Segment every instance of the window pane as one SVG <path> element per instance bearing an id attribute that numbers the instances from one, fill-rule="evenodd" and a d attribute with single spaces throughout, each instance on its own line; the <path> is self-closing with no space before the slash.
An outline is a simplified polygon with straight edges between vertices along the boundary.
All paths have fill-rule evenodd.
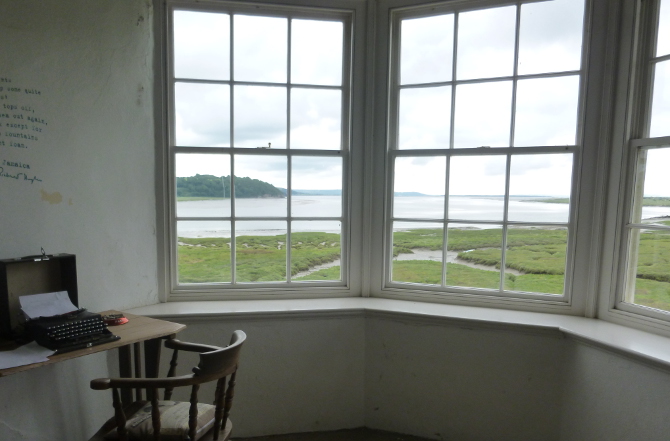
<path id="1" fill-rule="evenodd" d="M 651 230 L 641 230 L 635 229 L 632 234 L 631 263 L 635 269 L 635 279 L 629 282 L 632 291 L 626 301 L 640 305 L 670 311 L 670 230 L 657 231 Z"/>
<path id="2" fill-rule="evenodd" d="M 286 281 L 286 222 L 274 221 L 238 221 L 236 225 L 236 282 L 275 282 Z"/>
<path id="3" fill-rule="evenodd" d="M 230 16 L 227 14 L 186 11 L 174 11 L 174 73 L 176 78 L 185 78 L 223 80 L 229 80 L 230 46 Z"/>
<path id="4" fill-rule="evenodd" d="M 311 20 L 297 20 L 292 20 L 291 39 L 291 82 L 301 84 L 342 85 L 343 26 L 342 22 L 335 22 Z"/>
<path id="5" fill-rule="evenodd" d="M 342 213 L 342 158 L 316 157 L 305 157 L 293 156 L 292 161 L 292 200 L 291 215 L 295 217 L 339 217 Z"/>
<path id="6" fill-rule="evenodd" d="M 444 206 L 445 200 L 444 196 L 446 173 L 446 157 L 402 157 L 395 159 L 393 216 L 401 218 L 430 219 L 444 219 Z"/>
<path id="7" fill-rule="evenodd" d="M 283 18 L 235 15 L 233 20 L 234 26 L 234 78 L 236 81 L 287 82 L 287 50 L 288 28 L 287 19 Z"/>
<path id="8" fill-rule="evenodd" d="M 451 81 L 452 77 L 453 49 L 453 26 L 454 18 L 453 14 L 430 17 L 402 20 L 400 25 L 401 29 L 400 56 L 400 84 L 410 84 Z"/>
<path id="9" fill-rule="evenodd" d="M 451 87 L 433 87 L 429 88 L 417 88 L 400 90 L 398 125 L 398 148 L 403 149 L 449 148 L 450 144 L 451 106 Z"/>
<path id="10" fill-rule="evenodd" d="M 286 157 L 264 156 L 248 156 L 236 155 L 235 160 L 235 173 L 234 186 L 236 217 L 287 217 L 287 208 L 286 190 L 287 184 L 287 161 Z"/>
<path id="11" fill-rule="evenodd" d="M 507 247 L 505 259 L 505 290 L 563 295 L 565 274 L 567 242 L 567 228 L 509 227 L 507 235 Z"/>
<path id="12" fill-rule="evenodd" d="M 230 222 L 220 221 L 197 222 L 193 221 L 179 221 L 177 225 L 177 251 L 178 283 L 214 283 L 231 282 L 232 278 L 231 263 L 231 244 L 230 235 L 231 229 Z"/>
<path id="13" fill-rule="evenodd" d="M 657 42 L 657 49 L 656 56 L 662 56 L 670 54 L 670 0 L 661 0 L 659 23 L 659 28 Z"/>
<path id="14" fill-rule="evenodd" d="M 342 125 L 341 116 L 342 104 L 342 92 L 338 90 L 332 90 L 293 88 L 291 92 L 291 127 L 290 138 L 291 148 L 298 149 L 341 150 L 341 141 Z"/>
<path id="15" fill-rule="evenodd" d="M 462 220 L 492 220 L 499 221 L 503 220 L 506 168 L 506 156 L 453 156 L 450 161 L 448 211 L 448 218 Z"/>
<path id="16" fill-rule="evenodd" d="M 518 81 L 516 111 L 514 146 L 538 146 L 575 145 L 579 90 L 579 76 L 574 76 L 564 77 L 522 80 Z"/>
<path id="17" fill-rule="evenodd" d="M 633 219 L 633 223 L 645 223 L 670 226 L 670 175 L 668 175 L 668 164 L 670 164 L 670 148 L 663 148 L 661 149 L 651 149 L 641 152 L 646 154 L 646 160 L 643 155 L 638 164 L 638 176 L 642 177 L 644 183 L 643 190 L 643 198 L 641 210 L 637 209 L 634 210 Z"/>
<path id="18" fill-rule="evenodd" d="M 468 12 L 459 14 L 458 27 L 457 79 L 489 78 L 513 75 L 515 37 L 516 7 L 509 6 Z"/>
<path id="19" fill-rule="evenodd" d="M 296 281 L 340 281 L 342 277 L 340 268 L 341 248 L 341 222 L 325 221 L 298 221 L 292 222 L 291 245 L 291 280 Z"/>
<path id="20" fill-rule="evenodd" d="M 177 82 L 175 86 L 175 127 L 176 145 L 183 146 L 195 146 L 216 147 L 230 146 L 230 87 L 225 85 L 181 83 Z"/>
<path id="21" fill-rule="evenodd" d="M 500 226 L 474 229 L 466 225 L 450 224 L 447 241 L 448 249 L 446 279 L 446 285 L 453 286 L 493 289 L 500 289 L 500 262 L 502 250 L 502 230 Z"/>
<path id="22" fill-rule="evenodd" d="M 393 259 L 391 271 L 391 280 L 397 282 L 437 285 L 442 285 L 443 249 L 443 228 L 441 224 L 423 224 L 401 223 L 395 222 L 393 229 Z"/>
<path id="23" fill-rule="evenodd" d="M 176 154 L 175 159 L 176 190 L 177 198 L 176 209 L 178 217 L 230 217 L 230 155 L 202 154 Z"/>
<path id="24" fill-rule="evenodd" d="M 654 137 L 661 136 L 670 136 L 670 60 L 656 64 L 654 75 L 653 94 L 650 131 L 650 136 Z"/>
<path id="25" fill-rule="evenodd" d="M 579 70 L 581 63 L 583 24 L 584 0 L 555 0 L 523 4 L 521 10 L 519 53 L 519 63 L 518 70 L 519 74 L 530 74 Z"/>
<path id="26" fill-rule="evenodd" d="M 234 127 L 235 147 L 244 147 L 257 148 L 261 147 L 286 148 L 287 126 L 287 120 L 286 89 L 282 87 L 242 86 L 235 86 L 234 91 L 235 96 L 234 101 Z"/>
<path id="27" fill-rule="evenodd" d="M 514 155 L 511 160 L 510 183 L 510 197 L 508 219 L 512 221 L 535 222 L 569 222 L 569 206 L 571 190 L 572 170 L 572 154 L 540 154 L 538 155 Z"/>
<path id="28" fill-rule="evenodd" d="M 509 146 L 510 140 L 512 81 L 507 81 L 497 82 L 461 85 L 456 88 L 455 125 L 454 130 L 454 148 L 468 148 L 486 146 L 494 147 Z"/>

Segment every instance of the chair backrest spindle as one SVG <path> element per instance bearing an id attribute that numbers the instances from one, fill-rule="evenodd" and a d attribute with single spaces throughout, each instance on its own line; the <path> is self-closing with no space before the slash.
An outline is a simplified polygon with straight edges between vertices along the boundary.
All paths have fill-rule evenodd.
<path id="1" fill-rule="evenodd" d="M 176 373 L 176 369 L 178 364 L 178 349 L 174 349 L 170 362 L 170 367 L 168 372 L 167 377 L 174 377 Z M 168 400 L 172 397 L 173 388 L 171 387 L 166 387 L 164 393 L 164 400 Z"/>
<path id="2" fill-rule="evenodd" d="M 152 410 L 151 412 L 153 432 L 153 436 L 155 441 L 159 441 L 160 439 L 161 422 L 160 417 L 160 411 L 158 399 L 158 389 L 152 389 L 151 398 L 151 406 Z"/>
<path id="3" fill-rule="evenodd" d="M 126 419 L 118 388 L 113 388 L 112 391 L 113 401 L 113 405 L 115 412 L 115 417 L 117 424 L 117 432 L 121 441 L 128 441 L 128 438 L 126 428 Z"/>
<path id="4" fill-rule="evenodd" d="M 193 384 L 191 391 L 190 401 L 189 416 L 189 436 L 191 440 L 195 440 L 197 426 L 198 410 L 198 392 L 200 385 L 198 384 Z"/>
<path id="5" fill-rule="evenodd" d="M 236 382 L 236 372 L 231 374 L 225 394 L 224 411 L 222 418 L 224 422 L 228 419 L 232 405 L 233 400 L 234 396 L 234 390 Z"/>

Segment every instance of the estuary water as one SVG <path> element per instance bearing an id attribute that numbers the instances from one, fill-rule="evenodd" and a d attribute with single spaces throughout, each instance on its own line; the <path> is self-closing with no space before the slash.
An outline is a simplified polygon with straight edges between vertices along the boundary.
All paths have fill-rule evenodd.
<path id="1" fill-rule="evenodd" d="M 483 225 L 471 221 L 501 221 L 504 207 L 502 198 L 492 197 L 459 197 L 451 197 L 449 204 L 449 218 L 455 220 L 454 227 L 486 228 L 498 227 L 496 225 Z M 404 218 L 427 219 L 421 222 L 398 222 L 393 226 L 397 229 L 426 228 L 439 226 L 429 221 L 442 219 L 444 214 L 444 198 L 437 196 L 423 196 L 421 197 L 396 197 L 394 201 L 394 217 Z M 544 203 L 537 197 L 516 197 L 510 199 L 509 210 L 509 220 L 525 222 L 550 223 L 567 223 L 569 215 L 568 204 Z M 337 196 L 292 196 L 291 216 L 300 217 L 341 217 L 341 198 Z M 286 217 L 287 209 L 287 199 L 271 198 L 269 199 L 236 199 L 235 213 L 237 217 Z M 184 201 L 177 203 L 177 216 L 182 217 L 226 217 L 231 215 L 230 199 L 220 200 Z M 231 237 L 230 221 L 179 221 L 177 228 L 179 237 Z M 268 235 L 278 235 L 286 232 L 286 221 L 260 220 L 258 221 L 237 221 L 236 226 L 237 234 Z M 315 220 L 294 222 L 293 231 L 319 231 L 340 233 L 340 225 L 339 221 Z M 645 219 L 670 215 L 670 207 L 643 207 L 643 215 Z"/>

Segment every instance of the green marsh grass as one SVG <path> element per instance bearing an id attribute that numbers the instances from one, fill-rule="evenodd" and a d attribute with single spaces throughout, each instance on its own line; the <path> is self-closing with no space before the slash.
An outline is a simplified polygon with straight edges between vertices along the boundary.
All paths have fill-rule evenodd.
<path id="1" fill-rule="evenodd" d="M 523 273 L 518 275 L 505 274 L 505 290 L 559 294 L 563 292 L 566 253 L 567 233 L 565 229 L 517 228 L 508 231 L 506 267 Z M 180 283 L 230 283 L 232 278 L 230 238 L 179 238 L 178 261 Z M 636 303 L 670 311 L 670 235 L 641 233 L 640 240 L 636 294 Z M 241 236 L 237 238 L 237 282 L 269 282 L 286 281 L 286 235 L 270 236 Z M 500 268 L 502 233 L 501 229 L 449 229 L 447 250 L 458 252 L 458 258 L 467 263 L 485 265 L 491 269 Z M 292 233 L 292 262 L 290 271 L 292 276 L 320 265 L 337 261 L 340 257 L 340 237 L 337 233 Z M 442 285 L 442 263 L 428 260 L 393 260 L 392 279 L 399 282 L 434 285 Z M 475 287 L 489 289 L 499 289 L 499 272 L 476 268 L 460 263 L 447 263 L 447 284 L 452 286 Z M 442 229 L 417 229 L 395 232 L 393 238 L 393 256 L 419 249 L 442 250 L 443 235 Z M 291 280 L 298 281 L 341 280 L 340 265 L 335 265 Z"/>

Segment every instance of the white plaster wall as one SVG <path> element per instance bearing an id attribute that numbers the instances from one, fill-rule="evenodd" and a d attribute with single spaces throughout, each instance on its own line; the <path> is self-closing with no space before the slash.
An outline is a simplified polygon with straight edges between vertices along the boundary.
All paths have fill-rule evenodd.
<path id="1" fill-rule="evenodd" d="M 247 333 L 248 339 L 243 348 L 237 379 L 235 400 L 231 414 L 235 437 L 243 437 L 364 427 L 364 383 L 365 361 L 364 316 L 360 315 L 346 316 L 300 318 L 292 315 L 280 318 L 244 319 L 240 318 L 216 319 L 206 322 L 182 320 L 188 327 L 178 335 L 178 339 L 220 345 L 227 344 L 234 330 L 241 329 Z M 197 364 L 197 356 L 185 356 L 179 362 L 180 373 L 189 373 L 191 368 Z M 202 387 L 200 397 L 213 397 L 213 388 Z M 170 353 L 164 351 L 162 372 L 167 372 Z M 187 398 L 187 391 L 182 390 L 176 397 Z"/>
<path id="2" fill-rule="evenodd" d="M 79 358 L 6 377 L 0 378 L 0 441 L 19 441 L 87 440 L 110 416 L 111 400 L 107 393 L 104 397 L 99 391 L 94 391 L 89 388 L 90 379 L 107 376 L 106 354 L 101 353 Z"/>
<path id="3" fill-rule="evenodd" d="M 0 146 L 0 159 L 26 162 L 42 182 L 29 182 L 0 177 L 0 259 L 39 253 L 42 246 L 49 253 L 72 253 L 77 255 L 80 306 L 95 310 L 139 306 L 157 302 L 157 295 L 154 176 L 153 65 L 152 5 L 148 0 L 0 0 L 0 78 L 9 78 L 15 86 L 39 89 L 43 95 L 32 101 L 39 116 L 48 121 L 48 129 L 41 134 L 39 142 L 22 152 L 8 146 Z M 105 353 L 22 373 L 0 379 L 0 440 L 86 440 L 110 413 L 110 397 L 88 389 L 90 379 L 109 375 Z"/>
<path id="4" fill-rule="evenodd" d="M 563 413 L 560 426 L 561 441 L 603 440 L 614 441 L 665 441 L 670 439 L 670 370 L 660 368 L 602 349 L 573 341 L 568 347 L 566 354 L 566 373 L 562 401 Z"/>
<path id="5" fill-rule="evenodd" d="M 148 0 L 0 0 L 0 33 L 2 40 L 0 55 L 0 78 L 9 78 L 15 87 L 40 89 L 41 96 L 32 100 L 37 115 L 48 122 L 38 142 L 27 142 L 29 149 L 0 146 L 0 159 L 25 162 L 42 181 L 33 183 L 0 177 L 0 259 L 39 253 L 42 246 L 49 253 L 72 253 L 77 255 L 80 305 L 95 310 L 141 306 L 157 302 L 155 186 L 154 171 L 153 65 L 152 6 Z M 1 103 L 16 101 L 11 96 Z"/>
<path id="6" fill-rule="evenodd" d="M 558 424 L 561 410 L 560 395 L 561 390 L 564 343 L 559 334 L 526 333 L 444 323 L 427 323 L 420 319 L 394 319 L 374 317 L 368 319 L 366 326 L 366 426 L 440 440 L 469 441 L 513 441 L 526 440 L 559 441 Z"/>

